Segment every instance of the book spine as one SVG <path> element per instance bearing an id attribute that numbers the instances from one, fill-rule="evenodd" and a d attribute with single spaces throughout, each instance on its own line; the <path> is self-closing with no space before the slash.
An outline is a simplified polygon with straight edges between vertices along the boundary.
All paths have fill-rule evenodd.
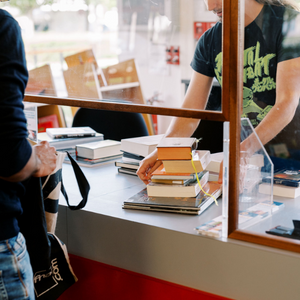
<path id="1" fill-rule="evenodd" d="M 90 134 L 75 134 L 77 135 L 71 134 L 63 134 L 59 135 L 51 136 L 51 138 L 56 139 L 70 138 L 83 137 L 92 137 L 96 135 L 92 133 Z"/>
<path id="2" fill-rule="evenodd" d="M 283 179 L 278 179 L 274 178 L 273 181 L 274 184 L 278 184 L 286 186 L 295 187 L 299 187 L 299 183 L 300 182 L 291 180 Z M 267 178 L 264 178 L 263 177 L 262 182 L 269 183 L 271 182 L 271 179 Z"/>

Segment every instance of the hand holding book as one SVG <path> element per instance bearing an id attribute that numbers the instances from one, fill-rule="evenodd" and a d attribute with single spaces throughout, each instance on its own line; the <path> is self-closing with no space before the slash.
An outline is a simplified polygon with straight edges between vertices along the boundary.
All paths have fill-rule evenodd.
<path id="1" fill-rule="evenodd" d="M 146 185 L 150 183 L 151 181 L 151 176 L 154 171 L 163 163 L 157 159 L 157 149 L 156 149 L 142 160 L 140 163 L 140 165 L 136 173 L 139 177 Z"/>

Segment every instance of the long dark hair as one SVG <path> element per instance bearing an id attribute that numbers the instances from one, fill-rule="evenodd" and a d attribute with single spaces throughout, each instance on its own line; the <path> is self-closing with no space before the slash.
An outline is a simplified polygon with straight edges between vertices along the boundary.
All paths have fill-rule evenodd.
<path id="1" fill-rule="evenodd" d="M 292 0 L 254 0 L 257 2 L 261 4 L 266 4 L 279 6 L 283 6 L 292 8 L 298 11 L 300 11 L 300 8 L 298 4 Z"/>

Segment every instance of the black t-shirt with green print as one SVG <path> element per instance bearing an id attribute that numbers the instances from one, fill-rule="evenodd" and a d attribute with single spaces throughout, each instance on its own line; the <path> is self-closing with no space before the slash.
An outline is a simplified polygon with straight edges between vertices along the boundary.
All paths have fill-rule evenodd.
<path id="1" fill-rule="evenodd" d="M 300 56 L 300 26 L 296 23 L 299 23 L 300 14 L 292 9 L 279 6 L 273 6 L 265 5 L 256 19 L 245 28 L 244 66 L 243 75 L 244 88 L 243 89 L 243 113 L 242 117 L 248 117 L 255 128 L 269 111 L 275 103 L 276 89 L 276 80 L 277 64 L 282 61 L 298 57 Z M 197 44 L 194 57 L 191 63 L 192 68 L 197 72 L 210 77 L 216 77 L 220 84 L 222 75 L 222 25 L 219 21 L 214 27 L 204 33 Z M 208 104 L 209 109 L 214 109 Z"/>

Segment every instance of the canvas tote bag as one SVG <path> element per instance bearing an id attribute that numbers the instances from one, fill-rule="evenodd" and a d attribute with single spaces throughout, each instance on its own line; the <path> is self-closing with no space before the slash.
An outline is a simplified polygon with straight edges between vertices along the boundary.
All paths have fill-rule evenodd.
<path id="1" fill-rule="evenodd" d="M 75 210 L 83 208 L 87 202 L 90 186 L 81 169 L 68 153 L 82 198 L 79 204 L 75 206 L 69 205 L 68 197 L 63 185 L 62 176 L 62 164 L 66 153 L 61 152 L 57 152 L 58 157 L 56 169 L 48 176 L 41 178 L 31 177 L 24 182 L 26 189 L 26 194 L 21 199 L 23 209 L 23 213 L 19 221 L 20 229 L 26 240 L 27 249 L 29 253 L 34 275 L 34 286 L 36 299 L 43 300 L 52 300 L 56 299 L 67 289 L 75 283 L 77 279 L 71 267 L 66 246 L 54 233 L 57 219 L 59 194 L 62 192 L 70 209 Z"/>

